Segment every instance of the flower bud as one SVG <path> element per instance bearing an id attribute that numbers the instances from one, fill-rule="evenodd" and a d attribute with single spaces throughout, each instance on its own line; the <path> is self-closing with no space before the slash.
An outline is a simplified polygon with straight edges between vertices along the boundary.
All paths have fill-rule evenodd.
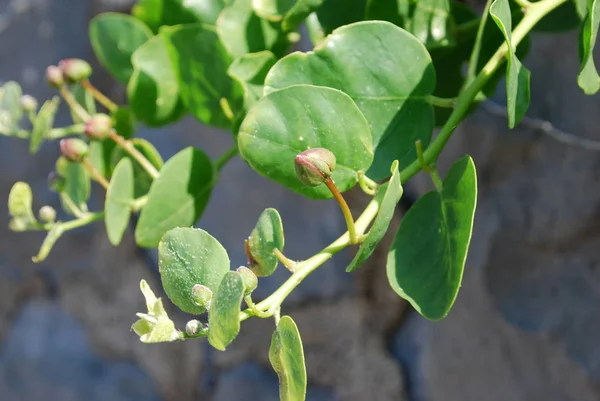
<path id="1" fill-rule="evenodd" d="M 112 129 L 112 121 L 111 117 L 105 114 L 94 114 L 85 124 L 84 132 L 87 137 L 93 140 L 102 140 L 106 138 L 109 134 Z"/>
<path id="2" fill-rule="evenodd" d="M 192 294 L 191 294 L 193 302 L 197 305 L 206 310 L 208 310 L 210 307 L 213 294 L 211 289 L 203 285 L 199 284 L 195 284 L 192 288 Z"/>
<path id="3" fill-rule="evenodd" d="M 301 182 L 308 186 L 317 186 L 325 182 L 331 175 L 334 169 L 335 169 L 336 161 L 335 155 L 329 150 L 322 148 L 314 148 L 305 151 L 297 155 L 295 159 L 295 166 L 297 175 Z"/>
<path id="4" fill-rule="evenodd" d="M 242 279 L 244 285 L 245 291 L 245 295 L 248 295 L 254 291 L 257 287 L 258 283 L 258 279 L 255 273 L 247 267 L 241 266 L 236 270 L 240 275 Z"/>
<path id="5" fill-rule="evenodd" d="M 90 64 L 85 61 L 80 59 L 73 59 L 65 59 L 59 62 L 58 66 L 62 72 L 64 79 L 69 83 L 75 83 L 88 78 L 91 75 L 92 71 Z"/>
<path id="6" fill-rule="evenodd" d="M 68 160 L 72 162 L 80 161 L 84 157 L 85 157 L 88 151 L 88 146 L 83 140 L 75 138 L 68 138 L 60 141 L 60 150 L 62 155 Z"/>
<path id="7" fill-rule="evenodd" d="M 54 172 L 51 172 L 48 177 L 48 183 L 49 189 L 55 192 L 59 193 L 63 191 L 64 191 L 65 186 L 66 182 L 65 178 L 61 176 Z"/>
<path id="8" fill-rule="evenodd" d="M 40 220 L 46 223 L 51 223 L 55 221 L 56 219 L 57 213 L 56 211 L 53 207 L 46 205 L 42 207 L 41 207 L 39 211 L 39 216 Z"/>
<path id="9" fill-rule="evenodd" d="M 32 96 L 28 95 L 23 95 L 20 100 L 20 104 L 22 109 L 26 112 L 30 112 L 38 110 L 37 109 L 38 103 L 36 99 Z"/>
<path id="10" fill-rule="evenodd" d="M 187 322 L 185 327 L 185 331 L 188 336 L 192 336 L 205 335 L 207 331 L 207 329 L 200 321 L 196 320 L 191 320 Z"/>
<path id="11" fill-rule="evenodd" d="M 62 70 L 57 66 L 49 66 L 46 70 L 46 78 L 48 83 L 51 87 L 55 87 L 58 88 L 64 85 L 64 79 Z"/>

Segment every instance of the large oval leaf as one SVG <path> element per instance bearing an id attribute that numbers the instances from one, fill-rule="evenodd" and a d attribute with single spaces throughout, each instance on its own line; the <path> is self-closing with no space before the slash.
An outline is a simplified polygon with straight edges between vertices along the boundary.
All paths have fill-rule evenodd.
<path id="1" fill-rule="evenodd" d="M 105 206 L 105 224 L 108 238 L 111 244 L 115 246 L 119 244 L 128 226 L 131 213 L 132 203 L 134 196 L 134 183 L 133 166 L 131 162 L 128 158 L 123 158 L 117 165 L 115 169 L 106 193 Z"/>
<path id="2" fill-rule="evenodd" d="M 204 312 L 204 307 L 197 305 L 192 299 L 192 289 L 194 285 L 201 284 L 209 288 L 214 292 L 218 289 L 221 281 L 230 268 L 230 262 L 226 251 L 218 241 L 204 230 L 191 228 L 177 228 L 167 232 L 162 238 L 158 247 L 159 269 L 165 291 L 173 303 L 186 312 L 194 314 L 200 314 Z"/>
<path id="3" fill-rule="evenodd" d="M 215 175 L 214 168 L 209 158 L 200 150 L 189 147 L 178 153 L 166 162 L 159 176 L 153 183 L 148 194 L 148 201 L 142 210 L 135 234 L 137 245 L 144 247 L 156 247 L 164 234 L 173 228 L 193 225 L 201 215 L 208 201 L 214 182 Z"/>
<path id="4" fill-rule="evenodd" d="M 433 108 L 426 99 L 433 91 L 436 85 L 435 72 L 429 54 L 421 42 L 412 35 L 391 23 L 380 21 L 368 21 L 348 25 L 336 30 L 311 53 L 293 53 L 280 60 L 270 71 L 265 81 L 265 93 L 296 84 L 310 84 L 335 88 L 344 91 L 354 100 L 370 124 L 375 152 L 375 158 L 369 173 L 370 178 L 379 179 L 388 176 L 390 163 L 399 159 L 401 169 L 416 160 L 415 141 L 420 140 L 425 146 L 429 143 L 434 126 Z"/>
<path id="5" fill-rule="evenodd" d="M 297 326 L 291 317 L 287 316 L 283 316 L 279 322 L 275 331 L 272 337 L 269 353 L 269 359 L 279 379 L 280 400 L 285 401 L 301 401 L 305 400 L 307 383 L 306 371 L 303 348 L 301 338 Z"/>
<path id="6" fill-rule="evenodd" d="M 123 84 L 127 84 L 133 71 L 133 67 L 131 61 L 131 57 L 135 50 L 148 40 L 153 35 L 147 26 L 135 18 L 124 14 L 114 13 L 102 13 L 92 19 L 90 23 L 89 32 L 90 40 L 94 51 L 101 64 L 118 80 Z"/>
<path id="7" fill-rule="evenodd" d="M 255 227 L 251 233 L 247 245 L 247 249 L 249 261 L 249 267 L 258 277 L 264 277 L 273 274 L 279 262 L 277 258 L 273 253 L 275 249 L 283 252 L 284 244 L 284 232 L 281 218 L 277 210 L 269 207 L 262 212 Z"/>
<path id="8" fill-rule="evenodd" d="M 373 159 L 371 140 L 369 126 L 363 115 L 349 96 L 335 89 L 305 85 L 297 85 L 270 93 L 259 101 L 248 113 L 239 130 L 238 141 L 241 156 L 259 173 L 297 192 L 309 197 L 318 199 L 331 198 L 332 194 L 324 184 L 316 187 L 307 187 L 297 178 L 294 161 L 296 155 L 310 148 L 319 147 L 328 149 L 334 153 L 337 159 L 337 164 L 332 176 L 340 191 L 347 191 L 357 183 L 357 170 L 367 170 Z"/>
<path id="9" fill-rule="evenodd" d="M 455 162 L 444 179 L 442 192 L 431 191 L 418 200 L 409 210 L 402 220 L 387 260 L 387 276 L 393 290 L 403 298 L 410 302 L 419 313 L 428 319 L 437 320 L 446 316 L 454 302 L 460 286 L 471 236 L 477 193 L 476 171 L 472 159 L 467 156 Z"/>
<path id="10" fill-rule="evenodd" d="M 209 311 L 209 328 L 208 339 L 210 344 L 218 350 L 224 351 L 229 344 L 236 338 L 240 330 L 240 323 L 239 316 L 243 297 L 245 292 L 243 281 L 239 273 L 232 271 L 225 274 L 213 298 L 211 307 Z"/>
<path id="11" fill-rule="evenodd" d="M 203 123 L 223 128 L 231 128 L 232 122 L 222 107 L 224 101 L 228 102 L 231 109 L 235 115 L 243 108 L 243 89 L 239 83 L 227 74 L 231 59 L 221 42 L 213 27 L 202 24 L 193 24 L 176 27 L 168 28 L 163 31 L 171 44 L 169 48 L 169 53 L 177 71 L 180 84 L 180 95 L 188 110 Z"/>
<path id="12" fill-rule="evenodd" d="M 132 8 L 132 14 L 147 25 L 156 33 L 161 26 L 169 26 L 190 23 L 201 22 L 209 24 L 214 24 L 224 5 L 229 0 L 202 0 L 198 1 L 180 0 L 141 0 Z"/>

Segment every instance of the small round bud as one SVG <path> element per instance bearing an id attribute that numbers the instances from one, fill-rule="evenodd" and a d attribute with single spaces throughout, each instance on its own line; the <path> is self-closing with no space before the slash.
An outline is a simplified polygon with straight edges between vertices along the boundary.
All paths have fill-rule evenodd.
<path id="1" fill-rule="evenodd" d="M 208 310 L 210 307 L 213 294 L 211 289 L 203 285 L 199 284 L 195 284 L 192 288 L 192 294 L 191 294 L 193 302 L 205 310 Z"/>
<path id="2" fill-rule="evenodd" d="M 46 70 L 46 77 L 47 81 L 50 86 L 58 88 L 64 85 L 64 79 L 62 70 L 57 66 L 49 66 Z"/>
<path id="3" fill-rule="evenodd" d="M 50 189 L 51 190 L 58 193 L 64 191 L 65 186 L 66 182 L 65 178 L 61 176 L 54 172 L 51 172 L 48 177 L 48 185 Z"/>
<path id="4" fill-rule="evenodd" d="M 245 295 L 249 295 L 251 293 L 257 288 L 258 284 L 258 279 L 255 273 L 247 267 L 241 266 L 236 270 L 240 275 L 244 284 L 245 291 Z"/>
<path id="5" fill-rule="evenodd" d="M 88 78 L 91 75 L 92 71 L 90 64 L 85 61 L 80 59 L 73 59 L 65 59 L 59 62 L 58 66 L 62 72 L 64 79 L 69 83 L 75 83 Z"/>
<path id="6" fill-rule="evenodd" d="M 37 109 L 38 103 L 36 99 L 32 96 L 28 95 L 23 95 L 20 100 L 20 104 L 23 111 L 28 112 L 36 111 Z"/>
<path id="7" fill-rule="evenodd" d="M 196 320 L 191 320 L 186 323 L 185 330 L 186 334 L 190 336 L 195 336 L 204 334 L 206 332 L 206 328 L 204 326 L 200 321 Z"/>
<path id="8" fill-rule="evenodd" d="M 108 136 L 112 129 L 112 118 L 105 114 L 94 114 L 85 124 L 84 132 L 87 137 L 93 140 L 103 140 Z"/>
<path id="9" fill-rule="evenodd" d="M 329 150 L 322 148 L 315 148 L 304 151 L 295 157 L 295 166 L 297 175 L 301 182 L 308 186 L 317 186 L 325 182 L 331 175 L 334 169 L 335 169 L 336 161 L 335 155 Z"/>
<path id="10" fill-rule="evenodd" d="M 85 157 L 88 151 L 88 146 L 83 140 L 75 138 L 68 138 L 60 141 L 60 150 L 62 155 L 68 160 L 72 162 L 80 161 L 84 157 Z"/>
<path id="11" fill-rule="evenodd" d="M 42 207 L 41 207 L 39 211 L 39 216 L 40 220 L 47 223 L 51 223 L 55 221 L 57 216 L 57 212 L 56 211 L 53 207 L 46 205 Z"/>

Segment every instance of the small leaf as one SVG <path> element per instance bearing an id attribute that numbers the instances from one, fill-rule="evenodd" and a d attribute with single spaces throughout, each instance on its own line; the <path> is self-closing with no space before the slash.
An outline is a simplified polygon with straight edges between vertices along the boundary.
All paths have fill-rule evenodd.
<path id="1" fill-rule="evenodd" d="M 244 286 L 243 281 L 239 273 L 232 271 L 228 271 L 224 276 L 213 298 L 212 304 L 209 313 L 209 326 L 208 339 L 210 344 L 215 348 L 222 351 L 236 338 L 240 330 L 240 324 L 239 317 L 241 304 L 244 294 Z"/>
<path id="2" fill-rule="evenodd" d="M 471 158 L 467 156 L 455 162 L 444 179 L 442 192 L 432 191 L 426 194 L 412 206 L 402 220 L 387 260 L 387 276 L 393 290 L 412 305 L 421 315 L 432 320 L 438 320 L 446 316 L 455 301 L 461 282 L 472 231 L 477 194 L 477 187 L 475 167 Z"/>
<path id="3" fill-rule="evenodd" d="M 92 94 L 84 89 L 79 83 L 78 83 L 71 86 L 71 91 L 76 101 L 91 115 L 97 114 L 96 104 Z M 69 108 L 69 111 L 71 115 L 71 118 L 74 124 L 83 123 L 85 122 L 80 118 L 76 112 Z"/>
<path id="4" fill-rule="evenodd" d="M 26 182 L 16 182 L 11 189 L 8 198 L 8 209 L 11 217 L 21 220 L 27 225 L 37 222 L 32 210 L 33 198 L 31 187 Z"/>
<path id="5" fill-rule="evenodd" d="M 307 383 L 306 371 L 302 341 L 297 326 L 290 316 L 283 316 L 279 322 L 275 331 L 272 337 L 269 353 L 269 360 L 279 379 L 280 400 L 284 401 L 301 401 L 305 400 Z"/>
<path id="6" fill-rule="evenodd" d="M 166 162 L 158 179 L 153 182 L 148 194 L 148 200 L 141 213 L 135 233 L 136 241 L 139 246 L 150 248 L 157 246 L 162 236 L 168 231 L 177 227 L 193 225 L 201 215 L 209 199 L 215 178 L 214 168 L 209 158 L 200 150 L 189 147 L 178 153 Z"/>
<path id="7" fill-rule="evenodd" d="M 148 311 L 147 313 L 138 313 L 136 314 L 140 319 L 132 325 L 131 329 L 140 337 L 140 341 L 144 343 L 148 343 L 169 342 L 181 339 L 183 338 L 183 333 L 175 329 L 174 322 L 168 316 L 165 310 L 161 299 L 157 298 L 145 280 L 141 280 L 140 288 L 145 298 Z"/>
<path id="8" fill-rule="evenodd" d="M 227 75 L 227 70 L 231 62 L 231 58 L 227 53 L 213 27 L 201 24 L 194 24 L 177 27 L 167 28 L 163 31 L 171 44 L 169 51 L 171 59 L 175 66 L 180 84 L 180 95 L 187 109 L 198 119 L 206 124 L 227 129 L 231 127 L 232 123 L 221 105 L 224 98 L 228 103 L 234 114 L 242 109 L 243 99 L 243 89 L 237 81 Z"/>
<path id="9" fill-rule="evenodd" d="M 134 136 L 136 129 L 136 122 L 135 117 L 131 109 L 125 106 L 122 106 L 111 112 L 112 125 L 115 131 L 122 137 L 126 139 L 132 138 Z"/>
<path id="10" fill-rule="evenodd" d="M 9 136 L 15 134 L 19 129 L 19 124 L 23 115 L 23 111 L 21 107 L 20 100 L 22 95 L 22 91 L 20 85 L 12 80 L 4 84 L 0 89 L 0 134 Z"/>
<path id="11" fill-rule="evenodd" d="M 292 31 L 310 14 L 321 6 L 324 0 L 252 0 L 252 6 L 255 12 L 263 18 L 273 21 L 282 23 L 282 27 L 284 31 Z"/>
<path id="12" fill-rule="evenodd" d="M 153 35 L 147 26 L 135 18 L 124 14 L 114 13 L 102 13 L 93 18 L 90 23 L 89 30 L 90 40 L 94 51 L 99 61 L 117 80 L 126 85 L 133 72 L 133 68 L 131 60 L 132 54 Z"/>
<path id="13" fill-rule="evenodd" d="M 284 233 L 281 218 L 277 210 L 269 208 L 262 212 L 255 227 L 252 232 L 248 240 L 248 249 L 250 262 L 248 267 L 259 277 L 265 277 L 273 274 L 279 262 L 277 258 L 272 252 L 276 249 L 283 251 L 284 245 Z"/>
<path id="14" fill-rule="evenodd" d="M 147 194 L 154 180 L 138 162 L 134 159 L 121 147 L 115 147 L 111 156 L 111 165 L 115 167 L 122 158 L 128 158 L 132 161 L 135 179 L 134 184 L 134 195 L 136 199 Z M 146 140 L 141 138 L 133 138 L 130 143 L 159 171 L 163 165 L 163 160 L 160 154 L 152 144 Z"/>
<path id="15" fill-rule="evenodd" d="M 263 95 L 264 87 L 264 83 L 267 73 L 277 60 L 275 56 L 269 51 L 262 51 L 262 52 L 246 54 L 233 61 L 228 70 L 229 75 L 239 80 L 244 87 L 245 93 L 245 106 L 247 110 L 254 105 Z"/>
<path id="16" fill-rule="evenodd" d="M 133 54 L 131 60 L 135 70 L 127 86 L 127 94 L 131 108 L 138 119 L 147 125 L 153 127 L 162 126 L 175 121 L 182 117 L 185 111 L 179 95 L 179 82 L 176 69 L 170 58 L 168 51 L 168 43 L 164 34 L 159 34 L 140 46 Z"/>
<path id="17" fill-rule="evenodd" d="M 119 244 L 128 226 L 131 213 L 132 202 L 134 199 L 134 182 L 133 167 L 130 159 L 124 158 L 117 165 L 115 169 L 106 193 L 105 206 L 105 222 L 108 238 L 111 244 L 115 246 Z"/>
<path id="18" fill-rule="evenodd" d="M 512 26 L 512 19 L 510 6 L 508 0 L 494 0 L 490 8 L 490 15 L 502 32 L 509 49 L 507 56 L 506 83 L 508 122 L 509 128 L 514 128 L 521 120 L 525 114 L 529 106 L 530 100 L 530 71 L 522 65 L 515 53 L 511 38 Z"/>
<path id="19" fill-rule="evenodd" d="M 185 0 L 140 0 L 137 4 L 133 6 L 132 13 L 135 17 L 142 21 L 155 32 L 158 32 L 159 28 L 163 26 L 170 26 L 182 24 L 201 22 L 213 25 L 224 6 L 229 0 L 197 0 L 193 1 Z"/>
<path id="20" fill-rule="evenodd" d="M 199 314 L 204 313 L 204 307 L 197 305 L 192 299 L 192 289 L 197 283 L 207 287 L 215 293 L 221 281 L 230 268 L 230 262 L 226 251 L 220 243 L 206 231 L 192 228 L 176 228 L 167 232 L 162 238 L 158 247 L 159 269 L 165 291 L 173 303 L 186 313 Z"/>
<path id="21" fill-rule="evenodd" d="M 411 16 L 410 23 L 406 29 L 413 33 L 419 40 L 425 44 L 428 49 L 439 47 L 451 46 L 454 40 L 451 33 L 453 26 L 453 22 L 450 13 L 450 4 L 449 0 L 421 0 L 416 3 L 415 8 Z"/>
<path id="22" fill-rule="evenodd" d="M 65 164 L 64 176 L 65 180 L 65 188 L 63 194 L 69 198 L 77 208 L 83 211 L 87 211 L 87 202 L 90 196 L 91 190 L 91 185 L 90 178 L 86 169 L 79 163 L 66 161 Z M 63 203 L 63 208 L 68 214 L 73 214 L 70 208 Z"/>
<path id="23" fill-rule="evenodd" d="M 600 22 L 600 2 L 596 0 L 589 0 L 588 5 L 587 14 L 583 23 L 580 36 L 580 48 L 581 68 L 579 73 L 577 82 L 586 95 L 590 95 L 594 94 L 600 90 L 600 78 L 595 65 L 593 52 L 596 42 L 597 34 Z"/>
<path id="24" fill-rule="evenodd" d="M 361 244 L 355 256 L 345 271 L 350 272 L 355 270 L 365 261 L 370 257 L 378 244 L 383 238 L 387 231 L 397 205 L 403 193 L 397 161 L 392 164 L 391 171 L 392 175 L 389 181 L 380 187 L 376 196 L 379 205 L 379 210 L 372 226 L 363 242 Z"/>
<path id="25" fill-rule="evenodd" d="M 336 89 L 306 85 L 296 85 L 270 93 L 259 101 L 248 113 L 240 128 L 238 136 L 238 144 L 241 155 L 255 171 L 299 193 L 311 198 L 322 199 L 331 198 L 332 194 L 324 184 L 314 187 L 305 186 L 297 177 L 294 160 L 296 155 L 310 148 L 325 148 L 333 152 L 338 161 L 332 176 L 340 191 L 347 191 L 357 183 L 357 171 L 367 169 L 371 164 L 373 157 L 369 125 L 360 111 L 349 96 Z"/>
<path id="26" fill-rule="evenodd" d="M 45 102 L 40 109 L 33 123 L 32 133 L 30 139 L 30 153 L 33 154 L 37 153 L 44 140 L 52 129 L 54 124 L 54 120 L 59 106 L 60 98 L 55 96 L 53 99 Z"/>

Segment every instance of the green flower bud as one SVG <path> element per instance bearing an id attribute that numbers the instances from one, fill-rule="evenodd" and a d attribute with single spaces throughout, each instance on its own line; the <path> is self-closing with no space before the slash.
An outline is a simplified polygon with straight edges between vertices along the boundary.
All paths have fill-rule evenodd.
<path id="1" fill-rule="evenodd" d="M 61 176 L 54 172 L 51 172 L 48 177 L 48 183 L 49 189 L 58 193 L 63 192 L 66 184 L 66 182 L 65 178 Z"/>
<path id="2" fill-rule="evenodd" d="M 185 330 L 186 334 L 190 336 L 206 335 L 207 333 L 207 327 L 204 326 L 200 321 L 196 320 L 191 320 L 186 323 Z"/>
<path id="3" fill-rule="evenodd" d="M 314 148 L 305 151 L 297 155 L 295 159 L 295 165 L 297 176 L 302 183 L 308 186 L 318 186 L 325 182 L 331 175 L 334 169 L 335 169 L 336 161 L 335 155 L 329 150 L 322 148 Z"/>
<path id="4" fill-rule="evenodd" d="M 60 61 L 58 66 L 62 72 L 64 79 L 69 83 L 75 83 L 88 78 L 91 75 L 92 71 L 90 64 L 83 60 L 79 59 L 65 59 Z"/>
<path id="5" fill-rule="evenodd" d="M 251 293 L 257 288 L 258 284 L 258 279 L 255 273 L 247 267 L 241 266 L 236 270 L 240 275 L 244 284 L 245 291 L 245 295 L 249 295 Z"/>
<path id="6" fill-rule="evenodd" d="M 39 216 L 40 220 L 47 223 L 51 223 L 55 221 L 56 219 L 57 213 L 56 211 L 53 207 L 46 205 L 42 207 L 41 207 L 39 211 Z"/>
<path id="7" fill-rule="evenodd" d="M 105 114 L 94 114 L 85 124 L 84 132 L 87 137 L 93 140 L 104 140 L 109 134 L 113 128 L 112 123 L 112 118 Z"/>
<path id="8" fill-rule="evenodd" d="M 192 294 L 191 294 L 193 302 L 205 310 L 208 310 L 210 307 L 213 294 L 211 289 L 203 285 L 199 284 L 195 284 L 192 288 Z"/>
<path id="9" fill-rule="evenodd" d="M 58 88 L 64 85 L 64 79 L 62 70 L 57 66 L 49 66 L 46 70 L 46 78 L 48 83 L 51 87 L 55 87 Z"/>
<path id="10" fill-rule="evenodd" d="M 68 160 L 72 162 L 76 162 L 81 160 L 88 152 L 88 146 L 83 140 L 75 138 L 68 138 L 60 141 L 60 150 L 62 155 Z"/>
<path id="11" fill-rule="evenodd" d="M 28 95 L 23 95 L 20 100 L 20 104 L 23 111 L 28 112 L 36 111 L 37 109 L 38 103 L 36 99 L 32 96 Z"/>

